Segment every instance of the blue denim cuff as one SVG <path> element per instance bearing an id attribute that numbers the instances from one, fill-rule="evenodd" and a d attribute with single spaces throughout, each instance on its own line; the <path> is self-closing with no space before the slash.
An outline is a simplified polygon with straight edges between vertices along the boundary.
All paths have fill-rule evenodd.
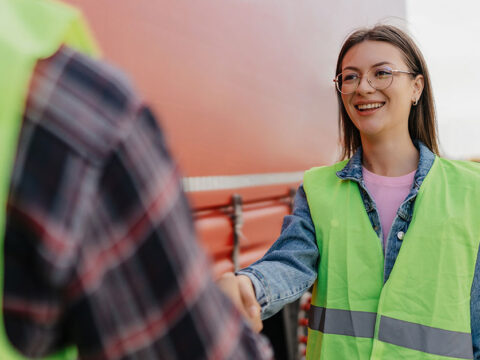
<path id="1" fill-rule="evenodd" d="M 258 302 L 261 307 L 261 314 L 263 320 L 264 311 L 269 302 L 268 299 L 266 285 L 264 281 L 262 281 L 263 277 L 261 273 L 254 269 L 250 268 L 247 268 L 240 270 L 235 273 L 237 275 L 244 275 L 249 277 L 254 287 L 255 291 L 256 298 Z"/>

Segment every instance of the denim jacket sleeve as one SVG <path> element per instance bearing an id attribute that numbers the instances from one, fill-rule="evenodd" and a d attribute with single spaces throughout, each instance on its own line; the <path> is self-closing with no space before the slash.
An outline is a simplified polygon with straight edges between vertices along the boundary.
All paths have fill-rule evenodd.
<path id="1" fill-rule="evenodd" d="M 317 267 L 319 256 L 314 227 L 303 186 L 300 186 L 296 194 L 292 215 L 288 215 L 284 219 L 280 236 L 264 256 L 259 260 L 250 266 L 237 272 L 237 274 L 247 275 L 251 279 L 255 289 L 257 299 L 261 306 L 262 319 L 268 318 L 276 313 L 285 305 L 298 299 L 314 282 L 317 276 Z"/>

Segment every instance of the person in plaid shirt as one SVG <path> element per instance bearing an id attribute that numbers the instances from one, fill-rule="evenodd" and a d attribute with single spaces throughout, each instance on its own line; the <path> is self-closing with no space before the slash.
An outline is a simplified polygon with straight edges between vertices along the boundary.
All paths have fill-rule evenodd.
<path id="1" fill-rule="evenodd" d="M 182 191 L 180 174 L 176 163 L 171 159 L 158 123 L 121 73 L 104 63 L 91 59 L 64 46 L 54 56 L 38 62 L 32 78 L 17 151 L 8 201 L 5 246 L 4 322 L 9 339 L 21 352 L 30 357 L 43 356 L 71 344 L 77 346 L 80 359 L 268 359 L 273 354 L 266 340 L 252 331 L 236 309 L 215 285 L 209 271 L 209 262 L 197 245 L 188 204 Z"/>

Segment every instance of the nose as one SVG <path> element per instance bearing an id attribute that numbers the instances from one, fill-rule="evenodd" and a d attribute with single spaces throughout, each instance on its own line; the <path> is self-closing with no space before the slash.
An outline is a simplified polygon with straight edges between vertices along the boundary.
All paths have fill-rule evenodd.
<path id="1" fill-rule="evenodd" d="M 366 74 L 359 79 L 359 83 L 356 90 L 357 93 L 362 95 L 365 94 L 370 94 L 375 92 L 376 90 L 368 81 L 368 77 Z"/>

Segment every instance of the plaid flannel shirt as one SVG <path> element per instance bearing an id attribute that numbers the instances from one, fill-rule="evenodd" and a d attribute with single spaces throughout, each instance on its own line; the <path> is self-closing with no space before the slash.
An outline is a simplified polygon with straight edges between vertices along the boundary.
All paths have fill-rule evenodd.
<path id="1" fill-rule="evenodd" d="M 150 111 L 142 103 L 121 73 L 106 64 L 83 56 L 63 46 L 54 56 L 38 63 L 32 79 L 10 186 L 5 241 L 5 270 L 4 311 L 6 330 L 13 344 L 28 356 L 43 356 L 70 344 L 76 345 L 81 359 L 262 359 L 271 357 L 271 350 L 265 340 L 251 331 L 234 307 L 216 287 L 210 275 L 208 261 L 197 245 L 188 204 L 182 191 L 178 168 L 166 149 L 163 135 Z"/>

